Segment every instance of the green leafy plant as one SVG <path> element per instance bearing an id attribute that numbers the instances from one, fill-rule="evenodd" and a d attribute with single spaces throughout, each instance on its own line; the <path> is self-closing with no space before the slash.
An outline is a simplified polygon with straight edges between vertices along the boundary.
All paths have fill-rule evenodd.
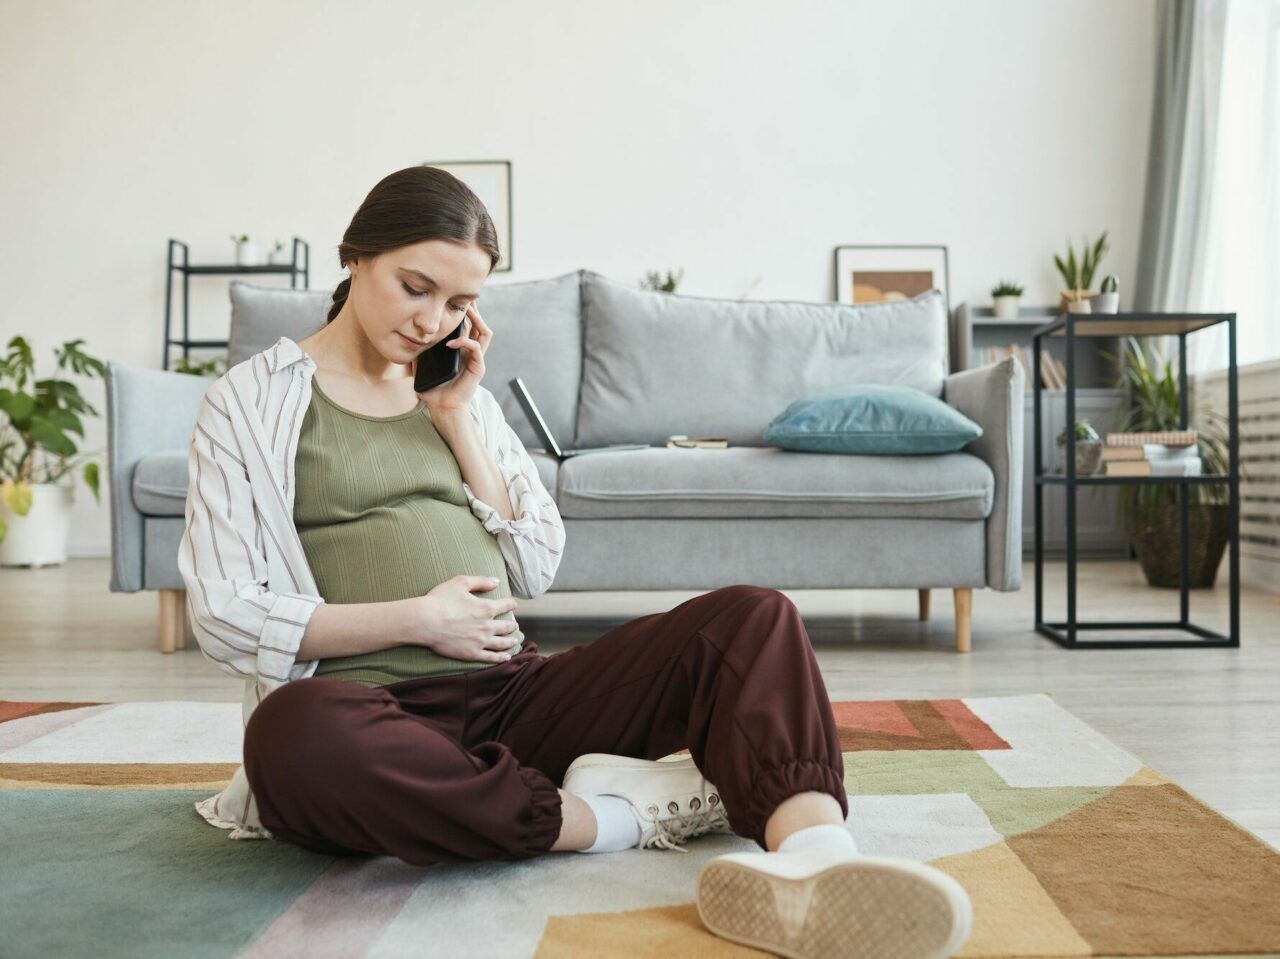
<path id="1" fill-rule="evenodd" d="M 227 370 L 228 358 L 226 354 L 220 354 L 203 361 L 194 361 L 186 356 L 180 356 L 170 369 L 174 372 L 197 375 L 218 377 Z"/>
<path id="2" fill-rule="evenodd" d="M 1100 436 L 1088 420 L 1077 420 L 1074 424 L 1074 434 L 1077 442 L 1100 442 Z M 1057 446 L 1065 446 L 1068 438 L 1068 428 L 1064 426 L 1057 437 Z"/>
<path id="3" fill-rule="evenodd" d="M 1064 282 L 1066 290 L 1077 294 L 1073 299 L 1079 300 L 1081 291 L 1089 290 L 1095 272 L 1101 260 L 1109 250 L 1108 231 L 1104 230 L 1092 246 L 1084 239 L 1080 255 L 1078 258 L 1074 247 L 1068 239 L 1067 254 L 1065 260 L 1058 254 L 1053 255 L 1055 264 Z"/>
<path id="4" fill-rule="evenodd" d="M 230 237 L 235 244 L 239 245 L 248 242 L 250 238 L 247 234 L 242 234 L 238 235 L 234 234 L 230 234 Z"/>
<path id="5" fill-rule="evenodd" d="M 991 293 L 991 297 L 1010 296 L 1020 296 L 1024 293 L 1024 288 L 1013 281 L 1007 280 L 1002 280 L 999 284 L 992 288 Z"/>
<path id="6" fill-rule="evenodd" d="M 1180 429 L 1178 374 L 1176 359 L 1165 356 L 1159 341 L 1148 344 L 1138 337 L 1125 337 L 1120 379 L 1117 385 L 1126 391 L 1125 412 L 1118 427 L 1123 431 L 1168 431 Z M 1226 475 L 1229 466 L 1228 439 L 1225 418 L 1210 409 L 1199 409 L 1196 414 L 1202 423 L 1197 430 L 1197 446 L 1204 473 Z M 1131 519 L 1151 518 L 1168 506 L 1177 503 L 1178 489 L 1173 485 L 1135 484 L 1125 486 L 1121 492 L 1122 507 Z M 1188 484 L 1190 503 L 1225 504 L 1228 497 L 1226 483 L 1218 484 Z M 1110 359 L 1115 359 L 1114 354 L 1103 353 Z"/>
<path id="7" fill-rule="evenodd" d="M 1100 292 L 1105 293 L 1118 292 L 1118 279 L 1113 275 L 1108 275 L 1103 280 L 1100 287 Z"/>
<path id="8" fill-rule="evenodd" d="M 683 276 L 684 271 L 681 267 L 673 276 L 672 271 L 667 271 L 665 280 L 659 272 L 653 271 L 647 272 L 640 285 L 642 289 L 664 292 L 674 292 Z"/>
<path id="9" fill-rule="evenodd" d="M 0 361 L 0 411 L 6 415 L 0 434 L 0 478 L 4 503 L 17 515 L 26 515 L 32 504 L 32 484 L 53 483 L 83 461 L 83 479 L 100 503 L 98 462 L 84 460 L 90 453 L 80 453 L 69 432 L 85 438 L 80 414 L 98 415 L 98 411 L 82 397 L 74 382 L 56 377 L 35 379 L 33 352 L 26 338 L 14 336 L 7 345 L 7 353 Z M 84 339 L 74 339 L 55 349 L 58 370 L 70 369 L 79 375 L 104 377 L 105 364 L 79 349 Z M 0 541 L 7 534 L 7 525 L 0 517 Z"/>

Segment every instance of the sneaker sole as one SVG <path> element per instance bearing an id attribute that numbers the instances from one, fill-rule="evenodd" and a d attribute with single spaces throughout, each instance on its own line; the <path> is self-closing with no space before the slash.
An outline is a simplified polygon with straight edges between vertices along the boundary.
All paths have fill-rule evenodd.
<path id="1" fill-rule="evenodd" d="M 793 959 L 942 959 L 961 947 L 971 931 L 972 914 L 967 894 L 955 879 L 913 862 L 866 856 L 835 863 L 805 878 L 789 878 L 734 860 L 732 854 L 708 861 L 697 876 L 697 909 L 704 926 L 717 936 Z"/>

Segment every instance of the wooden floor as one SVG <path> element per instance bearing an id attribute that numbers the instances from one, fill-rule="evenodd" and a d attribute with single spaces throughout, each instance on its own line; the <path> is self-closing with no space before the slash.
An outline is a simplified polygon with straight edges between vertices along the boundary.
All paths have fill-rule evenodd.
<path id="1" fill-rule="evenodd" d="M 972 653 L 955 653 L 950 592 L 934 591 L 931 622 L 917 622 L 915 591 L 785 591 L 803 611 L 832 699 L 928 698 L 1047 692 L 1057 702 L 1203 800 L 1280 849 L 1280 617 L 1280 596 L 1245 589 L 1242 599 L 1242 649 L 1065 650 L 1032 632 L 1031 568 L 1020 593 L 974 592 Z M 169 655 L 158 652 L 159 605 L 155 593 L 110 593 L 106 559 L 73 559 L 58 567 L 0 569 L 0 700 L 122 701 L 168 699 L 239 701 L 242 686 L 203 658 L 190 638 L 186 649 Z M 544 654 L 591 640 L 611 626 L 646 613 L 668 609 L 697 592 L 552 592 L 520 603 L 515 616 Z M 1176 619 L 1177 592 L 1148 589 L 1134 564 L 1110 561 L 1083 564 L 1080 577 L 1081 619 Z M 1215 590 L 1193 592 L 1192 622 L 1226 631 L 1226 591 L 1221 582 Z M 1049 618 L 1062 606 L 1062 566 L 1049 567 Z"/>

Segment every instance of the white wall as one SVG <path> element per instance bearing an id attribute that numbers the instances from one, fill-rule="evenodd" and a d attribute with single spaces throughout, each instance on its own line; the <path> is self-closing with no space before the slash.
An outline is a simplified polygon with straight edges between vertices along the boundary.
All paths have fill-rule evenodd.
<path id="1" fill-rule="evenodd" d="M 744 2 L 440 2 L 91 2 L 0 2 L 0 116 L 6 136 L 0 155 L 0 288 L 5 293 L 0 335 L 33 338 L 42 375 L 52 371 L 53 345 L 80 335 L 93 355 L 159 369 L 167 237 L 184 239 L 196 261 L 226 260 L 232 231 L 285 239 L 296 232 L 313 244 L 312 287 L 330 287 L 341 278 L 335 250 L 352 213 L 374 182 L 395 169 L 430 160 L 501 158 L 514 161 L 515 270 L 490 282 L 529 279 L 586 267 L 632 282 L 649 269 L 685 268 L 684 293 L 737 297 L 759 277 L 751 298 L 830 299 L 832 247 L 844 243 L 946 243 L 952 260 L 952 302 L 980 301 L 998 278 L 1021 278 L 1031 303 L 1050 302 L 1057 288 L 1050 253 L 1108 227 L 1115 243 L 1106 268 L 1131 285 L 1139 230 L 1154 51 L 1154 0 L 935 0 Z M 226 337 L 226 278 L 193 279 L 193 336 Z M 109 510 L 79 489 L 72 555 L 107 555 Z M 85 447 L 105 450 L 105 426 L 92 422 Z M 100 380 L 86 391 L 105 413 Z"/>

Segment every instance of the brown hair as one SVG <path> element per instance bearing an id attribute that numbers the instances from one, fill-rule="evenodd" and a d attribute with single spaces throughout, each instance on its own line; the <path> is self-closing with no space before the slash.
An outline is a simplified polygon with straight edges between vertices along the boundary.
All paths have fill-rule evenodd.
<path id="1" fill-rule="evenodd" d="M 377 183 L 368 194 L 353 217 L 338 248 L 340 265 L 346 267 L 349 261 L 429 239 L 445 239 L 476 244 L 491 256 L 491 269 L 501 258 L 496 230 L 485 206 L 467 185 L 445 170 L 425 165 L 418 165 L 394 172 Z M 351 280 L 348 275 L 335 289 L 326 324 L 338 315 L 350 292 Z"/>

